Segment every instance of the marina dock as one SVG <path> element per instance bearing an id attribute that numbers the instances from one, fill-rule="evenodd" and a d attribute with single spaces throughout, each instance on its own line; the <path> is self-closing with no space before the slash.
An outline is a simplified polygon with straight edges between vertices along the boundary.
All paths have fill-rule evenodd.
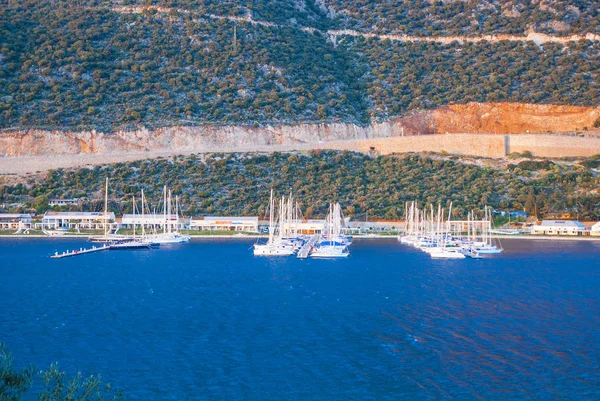
<path id="1" fill-rule="evenodd" d="M 297 254 L 297 258 L 302 259 L 307 259 L 314 245 L 318 240 L 319 236 L 318 235 L 314 235 L 309 238 L 309 240 L 305 242 Z"/>
<path id="2" fill-rule="evenodd" d="M 83 248 L 78 249 L 80 250 L 66 251 L 60 254 L 57 252 L 53 255 L 50 257 L 56 259 L 63 258 L 97 252 L 111 249 L 109 245 L 102 245 L 104 246 L 96 247 L 96 246 L 87 249 Z"/>

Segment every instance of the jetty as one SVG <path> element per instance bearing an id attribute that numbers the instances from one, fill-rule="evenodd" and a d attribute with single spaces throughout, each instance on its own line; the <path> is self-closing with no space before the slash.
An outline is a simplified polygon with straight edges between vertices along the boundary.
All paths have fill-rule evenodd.
<path id="1" fill-rule="evenodd" d="M 109 244 L 98 247 L 94 246 L 95 247 L 84 249 L 86 248 L 80 248 L 79 250 L 67 251 L 66 251 L 62 253 L 54 252 L 56 253 L 50 257 L 56 259 L 57 259 L 75 256 L 102 251 L 111 249 Z"/>
<path id="2" fill-rule="evenodd" d="M 307 259 L 309 255 L 315 244 L 318 240 L 319 236 L 317 235 L 313 235 L 306 241 L 300 249 L 297 254 L 297 258 L 302 259 Z"/>

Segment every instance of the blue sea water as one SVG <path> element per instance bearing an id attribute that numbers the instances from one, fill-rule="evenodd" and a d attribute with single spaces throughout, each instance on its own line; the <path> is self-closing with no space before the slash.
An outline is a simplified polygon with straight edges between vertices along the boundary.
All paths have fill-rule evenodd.
<path id="1" fill-rule="evenodd" d="M 52 261 L 48 255 L 87 244 L 68 239 L 0 239 L 0 342 L 6 343 L 18 367 L 32 363 L 43 369 L 56 360 L 67 373 L 101 374 L 103 380 L 123 389 L 128 400 L 596 400 L 600 400 L 600 243 L 506 240 L 504 254 L 483 260 L 433 261 L 425 254 L 391 240 L 356 240 L 346 260 L 306 260 L 252 257 L 248 240 L 201 240 L 185 245 L 149 251 L 109 251 Z"/>

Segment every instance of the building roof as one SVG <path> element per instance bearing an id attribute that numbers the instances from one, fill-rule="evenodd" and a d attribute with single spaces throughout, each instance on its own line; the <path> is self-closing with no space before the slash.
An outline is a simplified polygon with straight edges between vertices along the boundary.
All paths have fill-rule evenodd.
<path id="1" fill-rule="evenodd" d="M 209 221 L 232 222 L 258 222 L 258 216 L 204 216 L 202 217 L 196 217 L 192 218 L 193 221 L 202 220 Z"/>
<path id="2" fill-rule="evenodd" d="M 122 217 L 124 219 L 129 219 L 133 220 L 134 219 L 138 220 L 142 218 L 143 217 L 145 221 L 146 220 L 158 220 L 162 221 L 165 219 L 165 215 L 163 214 L 145 214 L 142 216 L 141 214 L 123 214 Z M 173 214 L 166 216 L 167 219 L 172 220 L 176 220 L 178 215 L 174 214 Z"/>
<path id="3" fill-rule="evenodd" d="M 72 202 L 77 202 L 81 199 L 79 198 L 65 198 L 67 199 L 59 198 L 49 198 L 49 201 L 55 201 Z"/>
<path id="4" fill-rule="evenodd" d="M 545 227 L 558 227 L 573 228 L 577 228 L 584 229 L 585 228 L 584 224 L 578 221 L 574 220 L 543 220 L 540 226 Z"/>
<path id="5" fill-rule="evenodd" d="M 29 214 L 24 214 L 4 213 L 0 213 L 0 219 L 31 219 L 33 215 Z"/>
<path id="6" fill-rule="evenodd" d="M 102 218 L 105 213 L 103 212 L 65 212 L 47 211 L 43 217 L 66 218 Z M 108 217 L 114 219 L 116 215 L 112 212 L 107 212 Z"/>

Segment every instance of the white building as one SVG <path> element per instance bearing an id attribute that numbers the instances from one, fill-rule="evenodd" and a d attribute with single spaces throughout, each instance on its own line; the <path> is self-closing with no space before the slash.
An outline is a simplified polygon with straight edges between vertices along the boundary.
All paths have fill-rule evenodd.
<path id="1" fill-rule="evenodd" d="M 30 228 L 32 223 L 32 216 L 29 214 L 14 214 L 0 213 L 0 229 L 5 230 L 9 230 L 23 228 Z"/>
<path id="2" fill-rule="evenodd" d="M 320 234 L 324 232 L 326 224 L 326 220 L 310 220 L 295 220 L 288 223 L 284 223 L 283 228 L 284 230 L 288 230 L 288 225 L 290 231 L 299 234 L 311 235 L 314 234 Z M 268 220 L 261 225 L 268 227 Z"/>
<path id="3" fill-rule="evenodd" d="M 554 235 L 584 235 L 586 230 L 584 224 L 578 221 L 572 220 L 543 220 L 541 224 L 537 224 L 532 227 L 531 234 Z"/>
<path id="4" fill-rule="evenodd" d="M 591 228 L 590 235 L 595 236 L 600 236 L 600 222 L 596 222 Z"/>
<path id="5" fill-rule="evenodd" d="M 120 226 L 126 228 L 133 228 L 133 226 L 140 227 L 143 223 L 146 228 L 153 228 L 162 229 L 166 224 L 171 225 L 172 228 L 185 229 L 189 224 L 189 218 L 178 217 L 175 213 L 167 216 L 163 214 L 150 214 L 142 216 L 141 214 L 124 214 L 121 219 Z"/>
<path id="6" fill-rule="evenodd" d="M 61 212 L 47 211 L 44 216 L 41 224 L 43 228 L 50 228 L 54 229 L 63 228 L 67 229 L 76 228 L 103 229 L 105 222 L 111 225 L 115 222 L 115 214 L 111 212 L 106 214 L 103 212 Z"/>
<path id="7" fill-rule="evenodd" d="M 81 203 L 81 200 L 76 198 L 67 199 L 51 198 L 50 197 L 48 206 L 57 206 L 74 205 L 78 205 L 78 207 Z"/>
<path id="8" fill-rule="evenodd" d="M 392 220 L 368 221 L 360 221 L 349 221 L 347 224 L 350 233 L 356 234 L 365 233 L 378 233 L 393 232 L 397 232 L 404 229 L 404 221 Z"/>
<path id="9" fill-rule="evenodd" d="M 206 216 L 202 217 L 194 217 L 190 219 L 189 227 L 191 230 L 214 231 L 235 231 L 258 232 L 258 217 L 227 217 Z"/>

